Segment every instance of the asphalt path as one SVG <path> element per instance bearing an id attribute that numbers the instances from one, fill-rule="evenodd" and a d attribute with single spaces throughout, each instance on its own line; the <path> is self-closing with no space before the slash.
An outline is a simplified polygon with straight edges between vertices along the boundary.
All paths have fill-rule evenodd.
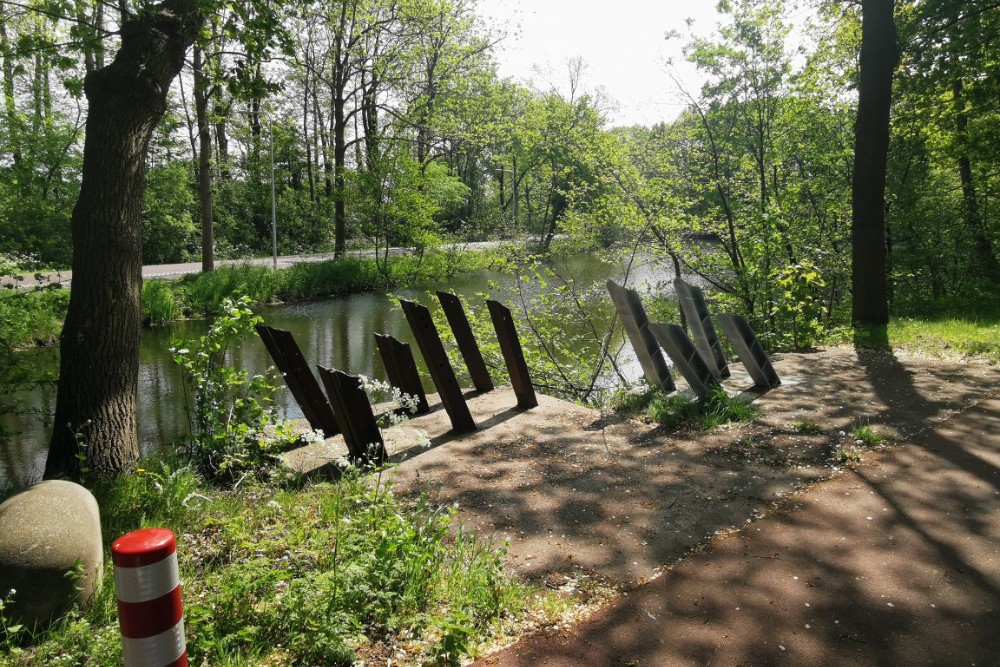
<path id="1" fill-rule="evenodd" d="M 72 270 L 48 271 L 31 274 L 22 274 L 19 281 L 9 276 L 0 277 L 0 287 L 33 288 L 37 286 L 58 283 L 65 287 L 70 286 L 72 279 Z M 176 279 L 185 275 L 201 273 L 202 269 L 202 262 L 194 262 L 143 266 L 142 278 Z M 277 257 L 277 268 L 285 268 L 302 263 L 317 263 L 335 259 L 334 253 L 317 253 L 315 254 L 287 255 Z M 216 261 L 215 266 L 219 267 L 250 264 L 264 266 L 270 266 L 276 262 L 272 256 Z M 501 246 L 502 241 L 486 241 L 450 244 L 450 248 L 466 250 L 477 250 Z M 371 258 L 375 256 L 375 249 L 347 251 L 347 255 L 362 258 Z M 395 247 L 389 249 L 389 254 L 395 256 L 413 253 L 415 248 Z"/>

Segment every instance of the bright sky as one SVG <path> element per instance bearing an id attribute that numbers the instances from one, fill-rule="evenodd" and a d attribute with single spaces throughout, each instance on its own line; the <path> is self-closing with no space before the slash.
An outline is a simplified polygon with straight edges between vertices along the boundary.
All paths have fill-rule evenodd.
<path id="1" fill-rule="evenodd" d="M 666 59 L 673 58 L 673 68 L 696 97 L 702 81 L 695 69 L 684 61 L 681 51 L 689 32 L 685 18 L 695 19 L 692 29 L 697 35 L 707 35 L 715 29 L 718 19 L 713 0 L 616 0 L 601 2 L 590 0 L 479 0 L 480 12 L 509 34 L 497 50 L 501 76 L 509 76 L 526 83 L 533 78 L 539 89 L 549 89 L 549 82 L 565 90 L 568 82 L 567 61 L 580 55 L 588 65 L 582 84 L 589 92 L 601 86 L 618 107 L 609 115 L 614 125 L 649 124 L 675 118 L 684 106 L 683 97 L 667 73 Z M 664 34 L 675 29 L 682 37 L 666 42 Z M 540 76 L 532 69 L 541 66 L 548 74 Z"/>

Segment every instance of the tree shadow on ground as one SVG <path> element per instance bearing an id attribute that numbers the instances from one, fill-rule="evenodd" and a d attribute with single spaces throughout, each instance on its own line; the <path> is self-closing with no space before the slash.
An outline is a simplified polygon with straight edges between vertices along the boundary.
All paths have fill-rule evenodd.
<path id="1" fill-rule="evenodd" d="M 860 419 L 900 436 L 921 430 L 981 395 L 986 377 L 999 378 L 998 369 L 987 369 L 981 377 L 959 364 L 860 362 L 849 349 L 815 354 L 784 355 L 777 363 L 785 384 L 758 400 L 766 415 L 753 424 L 709 433 L 669 432 L 628 421 L 593 430 L 596 412 L 547 398 L 539 409 L 518 414 L 468 437 L 449 439 L 446 445 L 412 458 L 397 469 L 395 487 L 403 493 L 426 494 L 439 503 L 458 505 L 461 525 L 508 539 L 511 564 L 528 577 L 544 577 L 552 571 L 596 573 L 624 584 L 642 581 L 711 540 L 770 512 L 800 489 L 837 471 L 831 456 L 842 444 L 853 442 L 847 434 Z M 822 427 L 819 435 L 799 435 L 788 425 L 804 418 Z"/>

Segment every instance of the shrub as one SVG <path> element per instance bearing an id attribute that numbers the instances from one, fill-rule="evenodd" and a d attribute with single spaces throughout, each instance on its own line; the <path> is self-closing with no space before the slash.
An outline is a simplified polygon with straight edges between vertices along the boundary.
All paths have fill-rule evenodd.
<path id="1" fill-rule="evenodd" d="M 208 479 L 224 482 L 234 482 L 243 473 L 266 474 L 277 463 L 276 452 L 280 446 L 278 439 L 266 437 L 265 429 L 277 425 L 270 404 L 275 389 L 269 378 L 233 368 L 228 363 L 227 352 L 254 333 L 254 326 L 263 321 L 250 310 L 249 300 L 244 297 L 236 301 L 224 300 L 221 313 L 214 321 L 206 334 L 193 344 L 178 345 L 173 348 L 174 360 L 182 369 L 188 394 L 188 407 L 190 434 L 185 444 L 188 457 Z"/>

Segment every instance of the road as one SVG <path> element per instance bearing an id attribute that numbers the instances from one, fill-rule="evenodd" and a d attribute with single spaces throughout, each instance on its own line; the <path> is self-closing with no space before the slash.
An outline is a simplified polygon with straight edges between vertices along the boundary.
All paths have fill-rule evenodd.
<path id="1" fill-rule="evenodd" d="M 65 287 L 69 286 L 72 280 L 72 271 L 48 271 L 35 274 L 23 274 L 18 282 L 9 276 L 0 277 L 0 286 L 8 287 L 16 284 L 17 288 L 32 288 L 40 284 L 60 283 Z M 143 278 L 175 279 L 184 275 L 200 273 L 203 265 L 199 262 L 143 266 Z M 280 256 L 276 259 L 278 268 L 286 268 L 299 263 L 311 263 L 327 261 L 335 258 L 333 253 L 308 254 Z M 271 266 L 274 261 L 273 256 L 246 259 L 222 260 L 216 261 L 216 267 L 249 264 Z M 500 246 L 504 242 L 496 241 L 457 243 L 446 247 L 458 249 L 477 250 Z M 347 255 L 362 258 L 375 257 L 375 249 L 349 251 Z M 401 255 L 413 252 L 414 248 L 390 248 L 389 253 L 393 255 Z"/>

